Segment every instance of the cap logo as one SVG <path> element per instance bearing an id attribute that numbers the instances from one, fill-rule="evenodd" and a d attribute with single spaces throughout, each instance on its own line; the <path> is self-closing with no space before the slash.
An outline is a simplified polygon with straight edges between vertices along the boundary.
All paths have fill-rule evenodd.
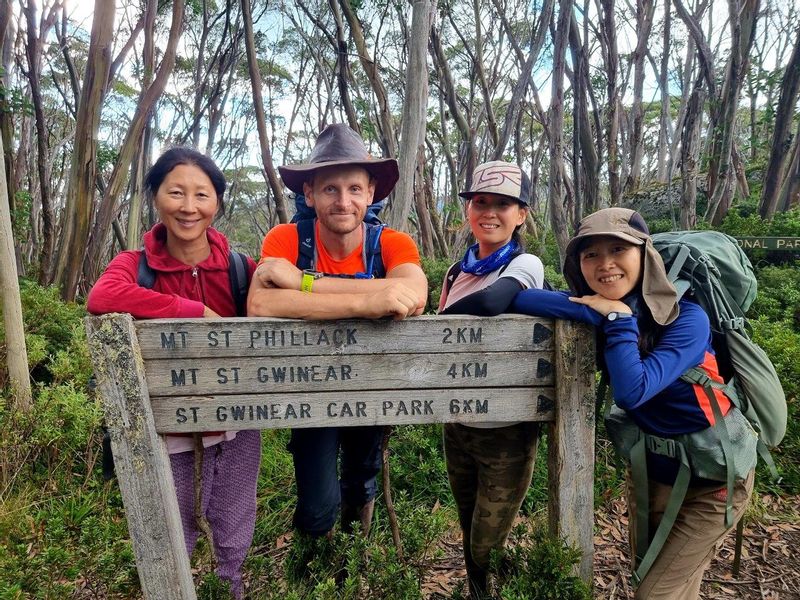
<path id="1" fill-rule="evenodd" d="M 472 186 L 472 191 L 475 192 L 481 191 L 490 187 L 502 187 L 506 181 L 518 188 L 521 186 L 521 170 L 512 166 L 496 166 L 492 165 L 482 170 L 478 175 Z"/>

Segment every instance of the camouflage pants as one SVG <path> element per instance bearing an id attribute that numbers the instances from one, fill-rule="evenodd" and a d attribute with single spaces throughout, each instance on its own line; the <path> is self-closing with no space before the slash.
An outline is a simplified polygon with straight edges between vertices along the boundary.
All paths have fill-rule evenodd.
<path id="1" fill-rule="evenodd" d="M 484 572 L 488 569 L 490 554 L 493 549 L 502 550 L 531 481 L 539 435 L 539 424 L 526 422 L 507 427 L 486 429 L 468 427 L 458 424 L 445 424 L 444 429 L 444 445 L 449 481 L 458 509 L 463 538 L 465 561 L 470 578 L 477 572 Z"/>

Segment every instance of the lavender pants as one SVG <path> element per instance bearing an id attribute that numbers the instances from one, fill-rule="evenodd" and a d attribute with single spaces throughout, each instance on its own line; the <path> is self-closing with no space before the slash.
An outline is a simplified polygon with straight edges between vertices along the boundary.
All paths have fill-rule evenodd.
<path id="1" fill-rule="evenodd" d="M 216 571 L 219 577 L 230 582 L 232 591 L 237 599 L 242 597 L 242 565 L 253 538 L 256 510 L 256 487 L 260 462 L 261 444 L 260 431 L 238 431 L 234 439 L 205 448 L 203 457 L 202 492 L 202 509 L 212 530 L 215 548 L 219 563 Z M 194 509 L 194 451 L 188 451 L 170 455 L 171 464 L 187 552 L 191 556 L 199 534 Z"/>

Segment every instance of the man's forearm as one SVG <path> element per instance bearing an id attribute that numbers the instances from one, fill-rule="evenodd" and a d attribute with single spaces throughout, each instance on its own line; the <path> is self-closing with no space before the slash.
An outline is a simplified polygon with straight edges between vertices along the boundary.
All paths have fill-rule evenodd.
<path id="1" fill-rule="evenodd" d="M 363 294 L 342 293 L 338 294 L 313 293 L 311 294 L 295 290 L 287 290 L 276 288 L 263 288 L 251 290 L 248 300 L 248 316 L 274 317 L 319 320 L 354 318 L 363 317 L 363 307 L 367 297 Z"/>

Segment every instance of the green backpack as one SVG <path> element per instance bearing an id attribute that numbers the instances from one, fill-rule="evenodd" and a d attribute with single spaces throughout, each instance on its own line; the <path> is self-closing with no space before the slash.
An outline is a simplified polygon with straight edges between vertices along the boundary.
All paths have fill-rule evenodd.
<path id="1" fill-rule="evenodd" d="M 712 331 L 712 342 L 724 384 L 712 381 L 703 370 L 694 367 L 681 376 L 685 381 L 702 386 L 708 398 L 715 416 L 715 425 L 701 432 L 669 439 L 642 433 L 622 410 L 612 407 L 606 411 L 607 430 L 619 453 L 630 462 L 637 505 L 637 532 L 634 583 L 639 584 L 657 557 L 673 525 L 693 475 L 727 482 L 726 527 L 733 524 L 732 498 L 735 479 L 745 476 L 754 465 L 756 450 L 777 478 L 777 473 L 768 449 L 776 447 L 784 437 L 787 423 L 787 406 L 784 392 L 774 367 L 763 350 L 750 339 L 746 313 L 756 296 L 757 282 L 749 260 L 733 238 L 717 231 L 680 231 L 652 235 L 653 245 L 662 257 L 669 277 L 680 297 L 690 296 L 708 315 Z M 646 452 L 665 455 L 678 460 L 681 465 L 662 519 L 651 540 L 648 529 L 648 508 Z M 713 388 L 721 389 L 737 408 L 723 418 Z"/>
<path id="2" fill-rule="evenodd" d="M 712 331 L 714 347 L 721 373 L 729 384 L 721 386 L 727 393 L 732 386 L 735 391 L 731 399 L 750 422 L 759 435 L 760 454 L 765 458 L 769 456 L 765 449 L 777 447 L 785 435 L 787 423 L 787 406 L 784 391 L 774 367 L 764 351 L 749 338 L 749 326 L 745 314 L 756 297 L 757 283 L 750 261 L 733 238 L 718 231 L 684 231 L 653 234 L 653 244 L 662 256 L 670 279 L 681 297 L 688 293 L 708 314 Z"/>

